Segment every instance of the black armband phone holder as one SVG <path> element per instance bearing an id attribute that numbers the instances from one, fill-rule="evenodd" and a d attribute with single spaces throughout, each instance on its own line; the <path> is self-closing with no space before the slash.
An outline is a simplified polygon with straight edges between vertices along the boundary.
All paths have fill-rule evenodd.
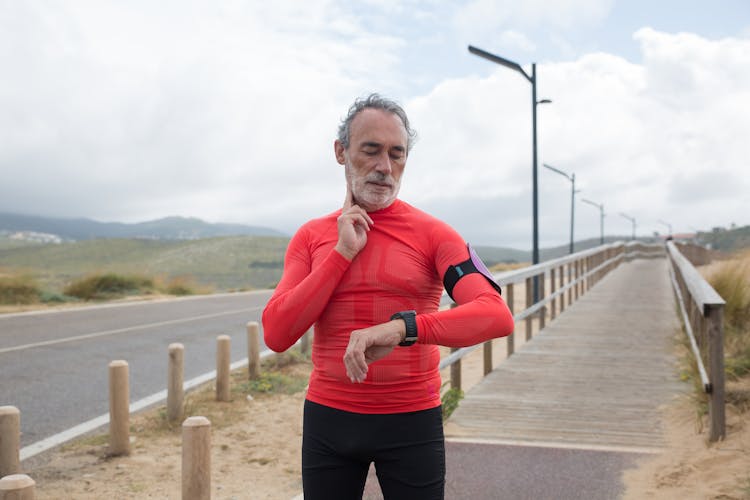
<path id="1" fill-rule="evenodd" d="M 502 294 L 500 286 L 495 281 L 490 272 L 471 246 L 467 243 L 467 247 L 469 254 L 469 259 L 458 264 L 450 266 L 446 272 L 443 281 L 444 287 L 449 296 L 453 299 L 453 289 L 458 281 L 467 274 L 478 273 L 484 276 L 487 280 L 500 295 Z"/>

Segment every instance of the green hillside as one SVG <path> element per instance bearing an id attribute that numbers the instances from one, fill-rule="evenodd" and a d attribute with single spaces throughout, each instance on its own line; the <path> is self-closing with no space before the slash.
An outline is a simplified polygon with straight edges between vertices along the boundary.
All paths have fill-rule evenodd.
<path id="1" fill-rule="evenodd" d="M 191 276 L 199 284 L 211 286 L 217 291 L 237 289 L 254 289 L 274 286 L 281 276 L 283 257 L 289 239 L 285 237 L 237 236 L 180 241 L 129 239 L 104 239 L 55 244 L 41 244 L 20 246 L 0 246 L 0 267 L 7 271 L 22 271 L 34 276 L 44 288 L 59 290 L 74 279 L 96 272 L 110 272 L 170 277 Z"/>

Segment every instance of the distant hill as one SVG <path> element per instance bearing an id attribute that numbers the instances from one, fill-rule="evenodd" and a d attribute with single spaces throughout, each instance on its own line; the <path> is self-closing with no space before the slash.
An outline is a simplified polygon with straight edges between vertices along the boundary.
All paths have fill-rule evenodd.
<path id="1" fill-rule="evenodd" d="M 190 240 L 223 236 L 238 236 L 242 235 L 261 236 L 286 236 L 282 233 L 270 228 L 235 224 L 209 223 L 196 218 L 170 217 L 140 223 L 100 222 L 84 218 L 70 219 L 8 213 L 0 213 L 0 231 L 5 233 L 28 232 L 56 235 L 65 240 L 73 241 L 106 238 L 128 238 L 170 240 Z"/>
<path id="2" fill-rule="evenodd" d="M 709 245 L 713 249 L 725 252 L 731 252 L 750 247 L 750 226 L 737 227 L 739 228 L 726 229 L 718 227 L 709 232 L 698 232 L 697 239 L 701 244 Z"/>

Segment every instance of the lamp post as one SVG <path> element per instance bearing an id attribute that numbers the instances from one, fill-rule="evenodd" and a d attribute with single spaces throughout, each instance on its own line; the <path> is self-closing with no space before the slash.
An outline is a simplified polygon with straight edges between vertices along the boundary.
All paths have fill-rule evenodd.
<path id="1" fill-rule="evenodd" d="M 542 104 L 551 103 L 552 101 L 548 99 L 544 99 L 537 101 L 536 92 L 536 64 L 532 62 L 530 75 L 517 63 L 499 56 L 495 55 L 470 45 L 468 47 L 469 52 L 478 56 L 516 71 L 523 75 L 532 84 L 532 137 L 533 135 L 532 185 L 533 211 L 532 264 L 537 264 L 539 260 L 538 217 L 537 149 L 537 105 Z M 534 302 L 538 302 L 539 296 L 538 276 L 533 278 L 533 291 Z"/>
<path id="2" fill-rule="evenodd" d="M 660 220 L 658 220 L 659 223 L 667 227 L 669 232 L 669 236 L 671 239 L 672 235 L 672 226 L 670 223 Z"/>
<path id="3" fill-rule="evenodd" d="M 571 183 L 571 206 L 570 229 L 570 238 L 569 253 L 572 254 L 574 253 L 574 207 L 575 193 L 578 192 L 575 188 L 575 173 L 569 175 L 565 172 L 547 164 L 543 162 L 543 166 L 567 178 Z"/>
<path id="4" fill-rule="evenodd" d="M 596 203 L 586 199 L 581 198 L 581 201 L 589 204 L 599 208 L 600 212 L 600 244 L 604 245 L 604 205 Z"/>
<path id="5" fill-rule="evenodd" d="M 627 219 L 631 222 L 632 226 L 632 235 L 631 239 L 634 240 L 636 239 L 636 219 L 623 213 L 618 214 Z"/>

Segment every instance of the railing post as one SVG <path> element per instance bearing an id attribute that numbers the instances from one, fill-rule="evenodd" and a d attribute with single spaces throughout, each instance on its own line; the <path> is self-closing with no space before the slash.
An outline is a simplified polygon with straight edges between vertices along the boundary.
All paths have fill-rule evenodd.
<path id="1" fill-rule="evenodd" d="M 579 298 L 579 292 L 580 282 L 578 281 L 580 274 L 579 270 L 580 268 L 580 260 L 576 258 L 574 265 L 574 278 L 575 284 L 573 288 L 574 288 L 574 295 L 576 302 Z"/>
<path id="2" fill-rule="evenodd" d="M 545 285 L 546 277 L 544 272 L 542 272 L 539 281 L 539 301 L 544 300 L 545 296 Z M 546 313 L 547 307 L 543 306 L 539 312 L 539 327 L 540 331 L 545 327 L 546 323 Z"/>
<path id="3" fill-rule="evenodd" d="M 483 372 L 485 376 L 490 373 L 493 369 L 492 348 L 493 350 L 492 340 L 489 340 L 483 343 Z"/>
<path id="4" fill-rule="evenodd" d="M 450 365 L 450 374 L 451 388 L 454 389 L 461 390 L 461 361 L 460 359 Z M 455 352 L 459 350 L 459 348 L 451 348 L 451 353 Z"/>
<path id="5" fill-rule="evenodd" d="M 556 269 L 552 268 L 550 271 L 550 294 L 553 295 L 557 291 L 556 284 Z M 557 300 L 556 298 L 551 301 L 550 316 L 551 321 L 556 318 L 556 310 Z"/>
<path id="6" fill-rule="evenodd" d="M 246 327 L 247 331 L 248 363 L 248 380 L 254 380 L 260 378 L 260 343 L 259 322 L 252 321 L 247 323 Z"/>
<path id="7" fill-rule="evenodd" d="M 713 442 L 724 439 L 726 434 L 725 427 L 725 399 L 723 333 L 723 306 L 708 306 L 707 316 L 705 322 L 708 341 L 708 356 L 711 385 L 711 389 L 709 409 L 710 427 L 709 441 Z"/>
<path id="8" fill-rule="evenodd" d="M 20 411 L 15 406 L 0 406 L 0 478 L 11 475 L 20 473 L 20 461 L 19 457 L 20 443 Z"/>
<path id="9" fill-rule="evenodd" d="M 533 305 L 533 301 L 532 278 L 526 278 L 525 283 L 525 290 L 526 294 L 525 301 L 525 308 L 527 309 Z M 532 323 L 533 315 L 526 317 L 525 324 L 525 338 L 528 342 L 532 337 Z"/>
<path id="10" fill-rule="evenodd" d="M 173 343 L 168 346 L 168 367 L 167 418 L 169 422 L 174 422 L 182 418 L 184 395 L 184 345 L 180 343 Z"/>
<path id="11" fill-rule="evenodd" d="M 231 347 L 230 345 L 231 339 L 228 335 L 218 335 L 217 340 L 216 365 L 217 374 L 216 377 L 216 400 L 224 402 L 230 401 L 230 369 Z"/>
<path id="12" fill-rule="evenodd" d="M 0 478 L 0 500 L 35 500 L 35 480 L 24 474 L 13 474 Z"/>
<path id="13" fill-rule="evenodd" d="M 300 352 L 305 356 L 310 350 L 310 339 L 313 331 L 312 327 L 306 331 L 302 336 L 300 340 Z"/>
<path id="14" fill-rule="evenodd" d="M 563 263 L 558 270 L 560 286 L 560 288 L 563 288 L 565 284 L 565 280 L 564 275 L 565 266 Z M 562 313 L 565 309 L 565 291 L 560 296 L 560 312 Z"/>
<path id="15" fill-rule="evenodd" d="M 130 455 L 129 422 L 129 366 L 127 362 L 123 360 L 116 360 L 109 363 L 109 390 L 110 412 L 109 453 L 112 456 L 125 455 Z"/>
<path id="16" fill-rule="evenodd" d="M 182 500 L 211 500 L 211 459 L 210 452 L 211 444 L 210 433 L 211 425 L 209 420 L 202 416 L 193 416 L 184 421 L 182 427 Z"/>
<path id="17" fill-rule="evenodd" d="M 573 271 L 573 261 L 567 263 L 567 282 L 566 284 L 570 285 L 574 282 Z M 571 286 L 568 290 L 568 306 L 573 305 L 573 287 Z"/>
<path id="18" fill-rule="evenodd" d="M 512 315 L 514 311 L 514 283 L 507 284 L 507 305 Z M 514 352 L 514 348 L 515 328 L 514 326 L 514 331 L 506 337 L 506 357 L 510 357 Z"/>

